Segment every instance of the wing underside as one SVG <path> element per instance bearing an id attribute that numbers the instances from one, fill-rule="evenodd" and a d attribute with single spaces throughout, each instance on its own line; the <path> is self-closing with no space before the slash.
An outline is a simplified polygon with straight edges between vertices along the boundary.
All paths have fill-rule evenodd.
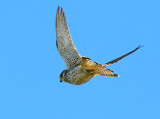
<path id="1" fill-rule="evenodd" d="M 59 53 L 65 62 L 67 66 L 67 68 L 71 68 L 79 64 L 80 64 L 81 60 L 81 57 L 77 51 L 74 45 L 73 44 L 69 30 L 66 19 L 65 14 L 63 11 L 62 7 L 60 11 L 60 7 L 58 6 L 56 17 L 56 37 L 57 35 L 56 45 L 59 52 Z"/>

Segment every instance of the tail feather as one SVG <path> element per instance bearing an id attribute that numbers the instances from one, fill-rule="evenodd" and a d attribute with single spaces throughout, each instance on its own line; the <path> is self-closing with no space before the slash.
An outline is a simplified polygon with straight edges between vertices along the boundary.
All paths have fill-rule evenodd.
<path id="1" fill-rule="evenodd" d="M 81 62 L 81 67 L 85 68 L 88 72 L 98 75 L 110 77 L 119 77 L 119 75 L 115 74 L 113 73 L 115 72 L 111 70 L 106 68 L 106 67 L 101 65 L 96 62 L 92 62 L 91 63 L 90 58 L 84 57 L 82 57 Z"/>
<path id="2" fill-rule="evenodd" d="M 101 76 L 114 77 L 119 77 L 119 75 L 118 74 L 114 74 L 112 70 L 108 69 L 104 70 L 100 70 L 96 73 Z"/>

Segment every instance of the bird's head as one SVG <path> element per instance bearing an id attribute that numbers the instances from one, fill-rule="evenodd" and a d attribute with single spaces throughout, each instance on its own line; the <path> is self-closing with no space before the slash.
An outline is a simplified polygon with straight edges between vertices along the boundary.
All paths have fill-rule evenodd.
<path id="1" fill-rule="evenodd" d="M 62 71 L 60 75 L 60 82 L 65 81 L 65 76 L 67 72 L 67 69 L 66 69 Z"/>

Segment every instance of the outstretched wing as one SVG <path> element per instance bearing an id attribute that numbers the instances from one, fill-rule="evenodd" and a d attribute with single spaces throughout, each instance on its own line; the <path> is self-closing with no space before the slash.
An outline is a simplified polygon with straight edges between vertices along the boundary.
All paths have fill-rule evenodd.
<path id="1" fill-rule="evenodd" d="M 74 45 L 73 44 L 70 34 L 66 19 L 65 14 L 63 11 L 62 7 L 60 11 L 60 7 L 58 6 L 56 17 L 56 38 L 57 36 L 56 44 L 57 48 L 59 52 L 59 53 L 65 62 L 67 66 L 67 68 L 71 68 L 75 66 L 80 64 L 81 62 L 81 57 L 77 51 Z"/>
<path id="2" fill-rule="evenodd" d="M 129 55 L 133 53 L 140 48 L 144 46 L 139 45 L 137 48 L 126 54 L 122 56 L 111 61 L 107 63 L 103 64 L 103 66 L 111 65 L 119 61 Z"/>

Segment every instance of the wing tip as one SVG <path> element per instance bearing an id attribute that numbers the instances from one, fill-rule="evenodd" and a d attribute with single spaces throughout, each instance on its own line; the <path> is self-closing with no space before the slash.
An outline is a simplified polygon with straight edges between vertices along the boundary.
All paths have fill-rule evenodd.
<path id="1" fill-rule="evenodd" d="M 60 7 L 58 4 L 58 9 L 59 11 Z"/>
<path id="2" fill-rule="evenodd" d="M 67 26 L 67 23 L 65 13 L 63 10 L 63 7 L 61 7 L 58 5 L 56 16 L 56 23 L 58 19 L 62 20 L 62 22 L 64 22 Z"/>
<path id="3" fill-rule="evenodd" d="M 63 8 L 61 6 L 61 15 L 63 15 Z"/>
<path id="4" fill-rule="evenodd" d="M 58 5 L 57 11 L 57 15 L 61 15 L 64 16 L 65 14 L 63 10 L 63 7 L 61 7 Z"/>
<path id="5" fill-rule="evenodd" d="M 135 49 L 139 49 L 143 47 L 144 47 L 144 45 L 140 45 Z"/>
<path id="6" fill-rule="evenodd" d="M 57 16 L 60 12 L 60 6 L 58 4 L 57 12 Z"/>

